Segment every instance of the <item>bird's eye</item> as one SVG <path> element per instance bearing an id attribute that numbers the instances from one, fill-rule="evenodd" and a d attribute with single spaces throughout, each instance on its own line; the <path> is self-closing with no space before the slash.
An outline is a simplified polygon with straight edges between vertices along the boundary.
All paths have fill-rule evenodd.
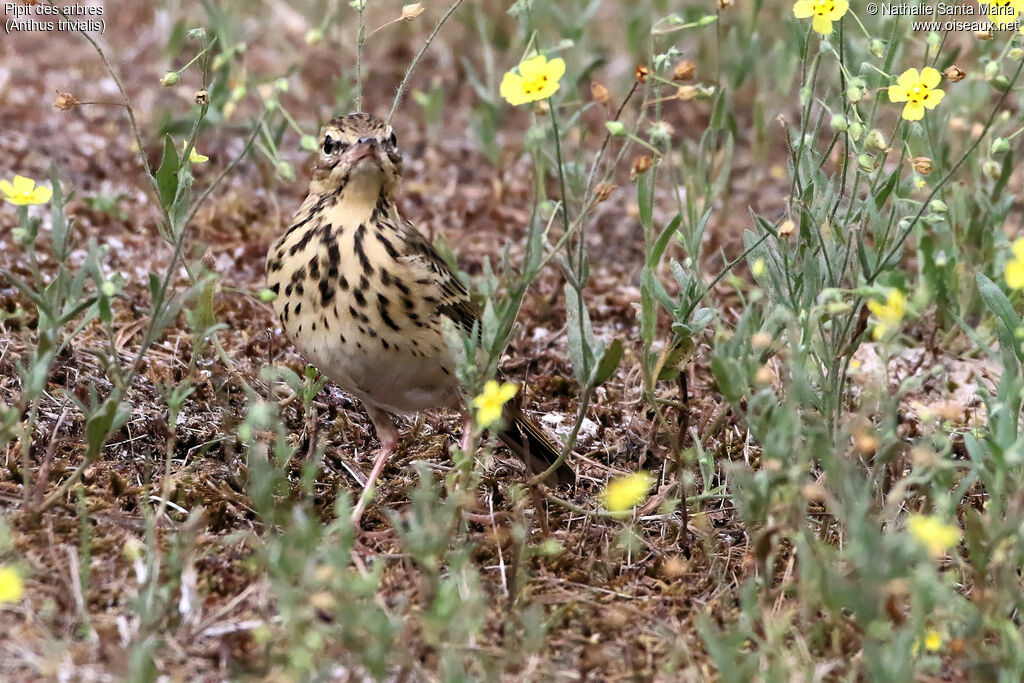
<path id="1" fill-rule="evenodd" d="M 397 138 L 394 132 L 392 132 L 388 140 L 390 146 L 395 147 L 397 144 Z"/>
<path id="2" fill-rule="evenodd" d="M 325 154 L 330 155 L 334 149 L 335 145 L 335 141 L 331 137 L 329 134 L 325 138 L 323 146 L 323 150 Z"/>

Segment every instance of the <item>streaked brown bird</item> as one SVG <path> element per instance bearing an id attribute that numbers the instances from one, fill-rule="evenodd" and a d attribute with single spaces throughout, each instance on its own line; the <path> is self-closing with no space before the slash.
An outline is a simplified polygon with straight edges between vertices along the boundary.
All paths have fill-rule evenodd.
<path id="1" fill-rule="evenodd" d="M 357 524 L 369 493 L 399 438 L 391 413 L 407 414 L 435 408 L 465 409 L 464 398 L 455 375 L 455 364 L 441 332 L 444 316 L 468 331 L 482 314 L 465 287 L 430 243 L 399 213 L 395 199 L 403 163 L 392 126 L 373 115 L 358 113 L 332 119 L 322 130 L 309 193 L 286 232 L 271 245 L 266 264 L 267 285 L 277 296 L 273 304 L 287 335 L 306 359 L 348 392 L 361 399 L 382 444 L 352 518 Z M 557 459 L 558 451 L 537 425 L 511 403 L 504 409 L 506 426 L 499 438 L 536 473 L 543 472 Z M 560 483 L 575 482 L 573 470 L 564 463 L 555 472 Z"/>

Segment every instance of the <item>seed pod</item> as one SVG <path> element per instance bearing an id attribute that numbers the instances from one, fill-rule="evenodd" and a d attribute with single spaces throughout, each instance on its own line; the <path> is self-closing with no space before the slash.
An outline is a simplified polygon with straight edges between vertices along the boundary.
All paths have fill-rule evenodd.
<path id="1" fill-rule="evenodd" d="M 913 158 L 913 167 L 920 175 L 927 175 L 933 172 L 933 168 L 932 159 L 924 156 L 918 156 Z"/>
<path id="2" fill-rule="evenodd" d="M 607 87 L 600 83 L 592 80 L 591 85 L 591 94 L 594 101 L 600 104 L 606 104 L 610 99 L 610 93 Z"/>
<path id="3" fill-rule="evenodd" d="M 967 72 L 957 65 L 953 64 L 948 67 L 944 72 L 944 74 L 950 81 L 955 83 L 963 80 L 967 76 Z"/>
<path id="4" fill-rule="evenodd" d="M 676 65 L 673 71 L 672 80 L 677 81 L 687 81 L 693 79 L 695 74 L 695 63 L 689 60 L 683 60 Z"/>

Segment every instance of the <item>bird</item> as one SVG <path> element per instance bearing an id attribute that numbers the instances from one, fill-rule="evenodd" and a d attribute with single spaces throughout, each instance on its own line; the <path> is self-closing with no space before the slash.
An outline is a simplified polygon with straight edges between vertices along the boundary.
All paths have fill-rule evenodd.
<path id="1" fill-rule="evenodd" d="M 470 292 L 432 245 L 398 210 L 397 198 L 402 172 L 402 158 L 393 126 L 375 115 L 362 112 L 332 118 L 321 130 L 308 194 L 285 231 L 270 246 L 266 261 L 267 288 L 274 294 L 273 307 L 287 336 L 305 359 L 340 387 L 360 401 L 376 431 L 380 447 L 351 519 L 357 526 L 376 481 L 400 441 L 393 414 L 413 414 L 438 408 L 460 410 L 466 417 L 465 398 L 455 372 L 455 363 L 441 331 L 444 317 L 471 334 L 482 315 Z M 512 401 L 505 405 L 500 440 L 537 475 L 549 469 L 560 453 L 540 427 Z M 576 473 L 563 461 L 554 473 L 559 484 L 572 484 Z"/>

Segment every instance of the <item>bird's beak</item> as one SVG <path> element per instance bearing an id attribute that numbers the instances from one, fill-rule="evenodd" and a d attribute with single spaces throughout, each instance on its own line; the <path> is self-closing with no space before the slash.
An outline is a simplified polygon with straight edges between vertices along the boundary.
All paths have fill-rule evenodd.
<path id="1" fill-rule="evenodd" d="M 350 148 L 346 153 L 347 161 L 349 166 L 354 166 L 363 160 L 368 158 L 375 159 L 379 157 L 379 147 L 376 140 L 372 138 L 364 138 L 359 141 Z"/>

